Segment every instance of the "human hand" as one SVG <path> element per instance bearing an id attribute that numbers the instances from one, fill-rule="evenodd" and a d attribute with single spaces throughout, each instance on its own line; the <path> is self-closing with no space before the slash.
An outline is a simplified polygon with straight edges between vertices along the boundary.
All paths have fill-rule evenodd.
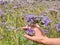
<path id="1" fill-rule="evenodd" d="M 47 38 L 40 28 L 39 25 L 29 25 L 31 26 L 26 26 L 22 28 L 25 30 L 29 29 L 27 28 L 31 28 L 35 31 L 35 35 L 34 36 L 30 36 L 27 34 L 24 35 L 25 38 L 26 36 L 26 38 L 39 43 L 44 43 L 44 40 L 47 39 Z"/>

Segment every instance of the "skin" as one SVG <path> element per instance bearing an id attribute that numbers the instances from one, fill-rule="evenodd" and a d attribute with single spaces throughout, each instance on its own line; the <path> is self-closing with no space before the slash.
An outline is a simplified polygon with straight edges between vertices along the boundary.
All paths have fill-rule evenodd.
<path id="1" fill-rule="evenodd" d="M 23 36 L 26 37 L 28 39 L 36 42 L 39 43 L 46 45 L 60 45 L 60 38 L 48 38 L 41 30 L 39 26 L 40 25 L 37 25 L 33 26 L 35 25 L 32 25 L 28 26 L 22 27 L 22 29 L 27 30 L 25 29 L 32 28 L 33 28 L 34 32 L 35 30 L 35 35 L 34 36 L 30 36 L 26 34 Z"/>

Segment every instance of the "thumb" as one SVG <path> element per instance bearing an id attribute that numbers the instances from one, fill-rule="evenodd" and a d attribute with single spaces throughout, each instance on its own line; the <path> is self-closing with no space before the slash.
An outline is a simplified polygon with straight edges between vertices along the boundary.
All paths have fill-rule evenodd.
<path id="1" fill-rule="evenodd" d="M 30 40 L 34 40 L 32 39 L 34 38 L 26 34 L 23 36 Z"/>

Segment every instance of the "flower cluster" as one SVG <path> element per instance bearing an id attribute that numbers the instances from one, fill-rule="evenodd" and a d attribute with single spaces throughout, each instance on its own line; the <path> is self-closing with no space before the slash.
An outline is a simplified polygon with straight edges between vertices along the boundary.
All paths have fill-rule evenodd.
<path id="1" fill-rule="evenodd" d="M 42 19 L 38 16 L 34 15 L 27 14 L 29 15 L 26 15 L 26 18 L 27 22 L 32 23 L 40 23 L 38 22 Z"/>
<path id="2" fill-rule="evenodd" d="M 29 35 L 31 36 L 35 35 L 35 31 L 34 30 L 30 28 L 31 29 L 27 29 L 25 32 Z"/>
<path id="3" fill-rule="evenodd" d="M 51 23 L 51 20 L 45 15 L 43 15 L 42 18 L 41 23 L 45 26 L 46 26 Z"/>
<path id="4" fill-rule="evenodd" d="M 3 5 L 7 3 L 7 1 L 3 0 L 5 1 L 0 1 L 0 5 Z"/>
<path id="5" fill-rule="evenodd" d="M 26 18 L 27 22 L 31 23 L 29 24 L 33 24 L 40 23 L 40 21 L 42 25 L 47 26 L 51 23 L 51 20 L 45 15 L 40 16 L 32 15 L 28 14 L 27 16 L 26 14 Z M 33 30 L 32 32 L 29 28 L 26 32 L 28 34 L 33 34 Z"/>
<path id="6" fill-rule="evenodd" d="M 41 24 L 47 26 L 50 22 L 51 24 L 51 20 L 45 15 L 40 16 L 32 15 L 26 15 L 26 18 L 27 22 L 32 23 L 37 23 L 41 22 Z"/>
<path id="7" fill-rule="evenodd" d="M 0 10 L 0 16 L 3 16 L 4 14 L 4 12 L 1 8 Z"/>

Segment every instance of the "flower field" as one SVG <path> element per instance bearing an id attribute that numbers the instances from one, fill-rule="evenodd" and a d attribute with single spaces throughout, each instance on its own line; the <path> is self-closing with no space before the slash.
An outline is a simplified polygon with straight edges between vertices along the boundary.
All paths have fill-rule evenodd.
<path id="1" fill-rule="evenodd" d="M 60 2 L 58 1 L 50 1 L 36 0 L 1 0 L 0 3 L 0 45 L 41 45 L 43 44 L 39 44 L 30 40 L 26 39 L 23 35 L 25 34 L 24 30 L 21 29 L 21 27 L 22 27 L 29 24 L 30 21 L 30 23 L 33 22 L 32 18 L 33 16 L 33 18 L 37 16 L 37 17 L 41 17 L 41 19 L 39 23 L 38 23 L 40 26 L 44 34 L 45 33 L 48 37 L 52 37 L 53 38 L 54 37 L 59 38 L 60 36 L 60 4 L 59 6 Z M 35 19 L 38 20 L 39 20 L 39 18 Z"/>

